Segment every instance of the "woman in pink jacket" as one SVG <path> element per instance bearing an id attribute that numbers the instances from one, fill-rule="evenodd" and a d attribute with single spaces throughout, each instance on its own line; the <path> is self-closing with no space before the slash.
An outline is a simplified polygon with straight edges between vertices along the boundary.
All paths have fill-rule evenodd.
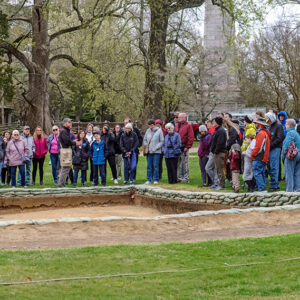
<path id="1" fill-rule="evenodd" d="M 33 135 L 33 139 L 35 144 L 35 151 L 33 157 L 33 163 L 32 180 L 32 184 L 35 185 L 35 182 L 37 170 L 37 166 L 39 165 L 40 185 L 43 185 L 43 169 L 46 153 L 47 155 L 48 149 L 47 144 L 47 140 L 43 133 L 43 131 L 41 127 L 36 127 L 35 131 Z"/>
<path id="2" fill-rule="evenodd" d="M 9 166 L 11 171 L 11 175 L 12 187 L 16 187 L 16 171 L 18 167 L 21 175 L 21 186 L 24 187 L 25 185 L 25 170 L 24 161 L 30 158 L 28 158 L 29 150 L 26 143 L 23 139 L 20 139 L 20 135 L 18 130 L 14 130 L 12 134 L 12 138 L 8 143 L 6 149 L 6 153 L 4 162 L 5 166 Z"/>

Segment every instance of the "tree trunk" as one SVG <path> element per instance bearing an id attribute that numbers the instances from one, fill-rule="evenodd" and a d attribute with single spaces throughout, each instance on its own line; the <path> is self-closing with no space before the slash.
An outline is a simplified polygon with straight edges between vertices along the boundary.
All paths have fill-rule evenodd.
<path id="1" fill-rule="evenodd" d="M 158 118 L 162 117 L 162 102 L 164 94 L 164 84 L 166 69 L 166 61 L 165 54 L 167 30 L 169 17 L 164 8 L 163 1 L 154 0 L 149 3 L 151 12 L 151 16 L 150 39 L 148 51 L 149 55 L 149 62 L 146 69 L 145 94 L 144 97 L 144 109 L 142 119 L 144 121 L 148 118 Z"/>
<path id="2" fill-rule="evenodd" d="M 34 72 L 29 74 L 29 86 L 28 99 L 31 104 L 30 104 L 28 116 L 28 125 L 33 129 L 37 126 L 41 126 L 46 133 L 50 133 L 51 129 L 51 123 L 49 105 L 49 93 L 48 89 L 49 83 L 49 69 L 50 63 L 49 59 L 50 51 L 50 44 L 48 32 L 48 12 L 46 8 L 42 7 L 43 3 L 43 0 L 35 0 L 32 10 L 32 29 L 33 33 L 32 48 L 32 61 L 34 68 Z"/>

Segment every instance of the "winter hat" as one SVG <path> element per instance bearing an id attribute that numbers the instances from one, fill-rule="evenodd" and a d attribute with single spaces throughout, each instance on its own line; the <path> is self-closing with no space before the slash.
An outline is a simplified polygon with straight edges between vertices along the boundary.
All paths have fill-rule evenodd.
<path id="1" fill-rule="evenodd" d="M 131 123 L 127 123 L 125 127 L 125 129 L 128 128 L 130 128 L 132 131 L 133 127 Z"/>
<path id="2" fill-rule="evenodd" d="M 238 144 L 233 144 L 231 147 L 231 149 L 237 151 L 241 152 L 241 146 Z"/>
<path id="3" fill-rule="evenodd" d="M 200 127 L 199 125 L 199 132 L 207 132 L 208 131 L 206 126 L 205 125 L 201 125 Z"/>
<path id="4" fill-rule="evenodd" d="M 247 115 L 246 117 L 245 115 L 244 121 L 248 123 L 249 124 L 251 124 L 253 121 L 253 119 L 251 115 Z"/>
<path id="5" fill-rule="evenodd" d="M 158 120 L 155 120 L 155 124 L 160 124 L 162 127 L 163 124 L 161 120 L 160 119 L 156 119 Z"/>
<path id="6" fill-rule="evenodd" d="M 267 121 L 270 120 L 272 124 L 276 121 L 276 115 L 274 113 L 270 112 L 267 112 L 265 116 Z"/>
<path id="7" fill-rule="evenodd" d="M 216 116 L 215 121 L 219 126 L 222 126 L 223 122 L 223 119 L 221 117 L 217 117 Z"/>

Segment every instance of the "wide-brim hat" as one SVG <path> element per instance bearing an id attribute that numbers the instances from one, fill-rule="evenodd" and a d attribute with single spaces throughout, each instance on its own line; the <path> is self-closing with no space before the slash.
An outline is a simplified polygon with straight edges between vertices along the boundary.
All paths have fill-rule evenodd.
<path id="1" fill-rule="evenodd" d="M 259 117 L 254 121 L 255 124 L 259 124 L 264 126 L 268 126 L 270 124 L 267 123 L 265 118 Z"/>

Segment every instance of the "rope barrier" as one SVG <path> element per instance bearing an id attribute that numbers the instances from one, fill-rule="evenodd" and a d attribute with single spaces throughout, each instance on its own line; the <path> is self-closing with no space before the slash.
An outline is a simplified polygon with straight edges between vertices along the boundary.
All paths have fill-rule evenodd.
<path id="1" fill-rule="evenodd" d="M 185 273 L 197 271 L 202 270 L 216 269 L 222 267 L 237 267 L 250 266 L 266 264 L 270 264 L 284 262 L 289 261 L 300 260 L 300 257 L 295 257 L 293 258 L 286 258 L 268 262 L 256 262 L 241 264 L 232 264 L 224 263 L 224 266 L 220 266 L 207 268 L 198 268 L 178 270 L 164 270 L 147 272 L 135 273 L 129 273 L 111 274 L 103 275 L 87 276 L 69 277 L 55 278 L 40 280 L 34 280 L 14 282 L 0 282 L 0 286 L 6 286 L 25 285 L 32 284 L 47 283 L 65 281 L 87 280 L 94 279 L 113 278 L 120 277 L 135 277 L 151 275 L 159 274 L 174 273 Z"/>

